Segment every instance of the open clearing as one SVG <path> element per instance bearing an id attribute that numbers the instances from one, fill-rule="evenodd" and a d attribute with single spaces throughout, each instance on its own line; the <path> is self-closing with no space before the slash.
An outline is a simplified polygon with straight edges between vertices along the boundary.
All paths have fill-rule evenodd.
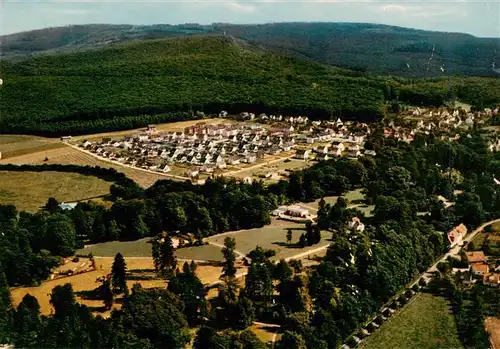
<path id="1" fill-rule="evenodd" d="M 44 138 L 40 137 L 20 135 L 0 135 L 0 152 L 2 156 L 2 159 L 6 159 L 27 154 L 46 151 L 60 148 L 64 146 L 62 143 L 55 139 Z"/>
<path id="2" fill-rule="evenodd" d="M 305 225 L 297 223 L 274 219 L 271 225 L 260 228 L 225 233 L 216 235 L 206 238 L 208 245 L 186 247 L 176 250 L 176 256 L 180 259 L 213 262 L 219 262 L 223 260 L 220 245 L 224 245 L 224 240 L 228 235 L 236 239 L 236 250 L 246 255 L 256 247 L 260 246 L 266 249 L 272 249 L 276 251 L 275 260 L 289 257 L 309 251 L 328 246 L 330 242 L 331 233 L 327 232 L 323 232 L 322 241 L 318 244 L 301 248 L 296 246 L 301 234 L 305 232 Z M 126 257 L 151 257 L 151 246 L 149 237 L 134 241 L 126 241 L 122 242 L 118 241 L 108 242 L 91 245 L 77 251 L 76 254 L 81 255 L 87 255 L 91 252 L 94 256 L 105 257 L 113 257 L 119 252 Z M 286 243 L 286 233 L 289 228 L 292 229 L 292 243 L 289 247 Z M 321 252 L 316 252 L 311 255 L 321 255 Z"/>
<path id="3" fill-rule="evenodd" d="M 113 258 L 101 258 L 95 257 L 97 269 L 89 272 L 72 276 L 46 281 L 37 287 L 19 287 L 10 289 L 14 306 L 17 306 L 21 302 L 23 297 L 28 293 L 37 298 L 40 304 L 40 310 L 43 315 L 47 315 L 51 313 L 52 309 L 50 302 L 50 293 L 55 286 L 71 283 L 75 292 L 86 291 L 92 290 L 100 285 L 95 280 L 110 273 Z M 202 282 L 209 284 L 217 281 L 223 268 L 217 266 L 203 265 L 198 265 L 196 273 Z M 152 271 L 154 267 L 153 262 L 151 258 L 126 258 L 126 262 L 128 270 L 133 272 L 134 268 L 143 270 L 148 269 Z M 152 280 L 128 280 L 127 282 L 129 289 L 136 283 L 140 283 L 145 288 L 166 287 L 166 281 L 162 279 L 156 279 Z M 87 305 L 93 311 L 98 311 L 100 315 L 109 316 L 110 311 L 104 312 L 100 312 L 103 305 L 102 300 L 93 300 L 85 299 L 77 295 L 77 299 L 79 303 Z M 119 308 L 121 303 L 115 303 L 113 308 Z M 59 268 L 67 270 L 67 265 Z"/>
<path id="4" fill-rule="evenodd" d="M 429 294 L 421 293 L 416 296 L 413 302 L 404 307 L 401 311 L 395 314 L 360 346 L 365 349 L 372 349 L 401 348 L 410 349 L 463 348 L 459 339 L 455 322 L 451 309 L 444 297 L 433 296 Z"/>
<path id="5" fill-rule="evenodd" d="M 366 205 L 364 202 L 366 196 L 362 193 L 362 189 L 358 189 L 347 192 L 343 197 L 349 201 L 348 208 L 355 208 L 360 211 L 366 216 L 370 216 L 375 206 L 373 205 Z M 299 203 L 300 206 L 309 209 L 311 213 L 316 214 L 319 206 L 320 199 L 314 200 L 316 201 L 306 203 L 306 202 Z M 339 196 L 329 196 L 323 198 L 327 204 L 333 205 L 338 201 Z"/>
<path id="6" fill-rule="evenodd" d="M 0 204 L 12 204 L 16 206 L 18 210 L 35 211 L 39 210 L 47 201 L 49 197 L 54 197 L 60 202 L 68 202 L 79 201 L 101 196 L 108 194 L 111 183 L 93 176 L 88 176 L 75 173 L 58 172 L 54 171 L 32 172 L 0 171 Z"/>
<path id="7" fill-rule="evenodd" d="M 213 245 L 208 244 L 206 245 L 189 247 L 185 248 L 177 249 L 176 254 L 177 258 L 183 259 L 198 260 L 211 261 L 215 261 L 219 262 L 224 260 L 221 250 L 221 248 Z"/>
<path id="8" fill-rule="evenodd" d="M 492 349 L 500 349 L 500 319 L 498 318 L 489 317 L 485 319 L 485 327 L 488 332 L 490 335 L 490 342 L 492 346 Z"/>
<path id="9" fill-rule="evenodd" d="M 81 255 L 87 255 L 91 252 L 94 256 L 107 257 L 114 257 L 117 253 L 121 253 L 125 257 L 150 257 L 152 252 L 152 248 L 149 242 L 152 239 L 149 237 L 134 241 L 115 241 L 96 244 L 87 246 L 84 248 L 77 251 L 76 254 Z M 183 248 L 176 250 L 176 254 L 177 258 L 182 259 L 208 261 L 223 261 L 223 256 L 219 247 L 207 244 L 209 245 L 196 246 Z"/>
<path id="10" fill-rule="evenodd" d="M 279 341 L 281 338 L 281 333 L 278 333 L 279 329 L 280 328 L 265 326 L 265 324 L 256 324 L 254 323 L 249 329 L 262 341 L 265 343 L 273 342 L 273 339 L 276 333 L 276 336 L 275 341 Z"/>
<path id="11" fill-rule="evenodd" d="M 93 156 L 68 146 L 61 142 L 59 148 L 43 151 L 38 151 L 6 159 L 0 160 L 0 164 L 4 164 L 8 163 L 20 165 L 25 164 L 69 164 L 85 166 L 99 166 L 105 168 L 114 168 L 118 171 L 123 173 L 143 187 L 148 187 L 155 183 L 158 179 L 166 179 L 166 177 L 156 174 L 118 165 L 100 160 Z"/>
<path id="12" fill-rule="evenodd" d="M 320 243 L 315 245 L 302 248 L 295 245 L 298 241 L 301 234 L 305 232 L 305 225 L 296 223 L 278 220 L 274 220 L 272 224 L 265 227 L 216 235 L 206 239 L 211 243 L 223 245 L 225 237 L 230 236 L 236 240 L 236 249 L 246 255 L 258 246 L 268 249 L 272 249 L 276 251 L 276 255 L 273 259 L 278 260 L 319 248 L 330 244 L 331 233 L 324 232 Z M 286 233 L 289 228 L 293 230 L 292 245 L 288 246 L 286 243 Z"/>
<path id="13" fill-rule="evenodd" d="M 150 237 L 145 238 L 133 241 L 113 241 L 85 246 L 85 248 L 77 250 L 76 255 L 87 255 L 91 252 L 94 256 L 105 257 L 114 257 L 117 253 L 121 253 L 125 257 L 151 257 L 152 253 L 152 246 L 149 242 L 152 238 Z"/>

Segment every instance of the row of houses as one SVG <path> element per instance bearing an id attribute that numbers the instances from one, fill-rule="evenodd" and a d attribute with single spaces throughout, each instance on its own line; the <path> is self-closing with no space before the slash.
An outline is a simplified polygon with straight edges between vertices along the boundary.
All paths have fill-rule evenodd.
<path id="1" fill-rule="evenodd" d="M 217 168 L 224 168 L 228 165 L 234 165 L 242 163 L 252 163 L 268 154 L 276 155 L 285 152 L 291 151 L 295 146 L 295 140 L 289 133 L 277 132 L 272 132 L 257 125 L 241 125 L 225 124 L 211 125 L 204 123 L 199 123 L 188 127 L 181 132 L 156 133 L 152 126 L 145 132 L 118 140 L 107 138 L 95 143 L 85 140 L 80 146 L 102 157 L 131 165 L 164 172 L 168 172 L 169 164 L 175 163 L 201 166 L 201 172 L 211 172 Z"/>
<path id="2" fill-rule="evenodd" d="M 315 154 L 314 159 L 322 161 L 339 158 L 343 156 L 353 159 L 357 159 L 361 156 L 375 156 L 376 152 L 372 150 L 363 149 L 357 144 L 353 144 L 346 146 L 341 142 L 332 142 L 331 144 L 319 146 L 314 150 L 308 149 L 297 149 L 294 157 L 298 159 L 307 160 L 311 159 L 314 152 Z"/>

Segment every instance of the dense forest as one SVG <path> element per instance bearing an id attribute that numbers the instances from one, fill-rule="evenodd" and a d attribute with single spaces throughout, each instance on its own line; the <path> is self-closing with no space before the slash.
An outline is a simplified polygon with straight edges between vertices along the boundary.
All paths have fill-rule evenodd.
<path id="1" fill-rule="evenodd" d="M 199 238 L 222 231 L 262 226 L 269 222 L 269 211 L 281 202 L 310 201 L 328 195 L 340 195 L 350 189 L 364 188 L 367 200 L 375 205 L 372 216 L 365 216 L 342 198 L 332 205 L 320 200 L 317 225 L 323 231 L 318 237 L 332 241 L 323 260 L 316 268 L 305 274 L 299 263 L 271 263 L 272 252 L 258 248 L 249 254 L 249 273 L 241 290 L 234 283 L 234 241 L 225 240 L 223 281 L 218 297 L 212 305 L 205 300 L 206 292 L 194 272 L 196 265 L 185 264 L 180 271 L 170 273 L 168 290 L 142 290 L 136 287 L 126 299 L 122 310 L 114 312 L 109 320 L 91 316 L 86 308 L 75 304 L 70 287 L 54 290 L 52 303 L 56 309 L 54 317 L 40 319 L 35 300 L 28 297 L 17 310 L 13 310 L 4 291 L 0 310 L 8 314 L 0 324 L 1 337 L 24 345 L 26 326 L 39 326 L 31 332 L 43 338 L 44 347 L 106 347 L 121 343 L 139 343 L 146 347 L 180 347 L 189 340 L 188 327 L 200 327 L 194 342 L 196 348 L 218 347 L 233 348 L 234 343 L 249 339 L 257 349 L 263 345 L 250 336 L 237 334 L 255 320 L 280 324 L 285 332 L 277 348 L 336 348 L 347 339 L 388 300 L 423 271 L 447 249 L 446 231 L 462 222 L 471 229 L 500 214 L 500 194 L 493 177 L 500 175 L 500 153 L 488 153 L 485 136 L 478 129 L 452 143 L 438 140 L 434 135 L 419 136 L 411 145 L 384 137 L 380 126 L 370 136 L 369 140 L 377 153 L 376 157 L 365 157 L 358 162 L 352 160 L 326 161 L 292 174 L 290 180 L 267 186 L 261 183 L 245 184 L 225 179 L 212 180 L 201 186 L 180 182 L 160 181 L 148 190 L 131 190 L 118 186 L 113 189 L 116 202 L 109 209 L 91 204 L 81 204 L 71 211 L 60 211 L 53 199 L 49 200 L 43 212 L 18 214 L 13 206 L 2 206 L 0 212 L 0 261 L 5 279 L 0 286 L 36 283 L 44 279 L 59 257 L 72 255 L 79 239 L 88 239 L 93 242 L 120 239 L 133 239 L 168 232 L 167 239 L 179 233 L 192 233 Z M 466 306 L 455 311 L 464 344 L 468 344 L 476 335 L 485 338 L 478 324 L 483 315 L 474 316 Z M 170 243 L 163 242 L 155 256 L 155 265 L 175 266 Z M 364 232 L 353 232 L 347 227 L 350 219 L 357 216 L 368 226 Z M 68 320 L 71 315 L 70 328 L 77 328 L 83 336 L 68 328 L 66 336 L 53 336 Z M 456 203 L 451 209 L 446 209 L 438 194 Z M 472 293 L 464 296 L 480 303 Z M 59 302 L 70 305 L 58 309 Z M 152 300 L 161 296 L 165 303 Z M 133 330 L 123 338 L 125 329 Z"/>
<path id="2" fill-rule="evenodd" d="M 496 74 L 492 68 L 492 63 L 500 59 L 498 49 L 500 42 L 498 38 L 479 38 L 466 34 L 428 31 L 383 25 L 359 23 L 270 23 L 254 25 L 217 24 L 207 25 L 188 24 L 178 25 L 146 25 L 142 26 L 122 25 L 80 25 L 45 29 L 13 34 L 0 37 L 0 54 L 6 57 L 11 57 L 44 53 L 80 51 L 125 41 L 164 38 L 176 36 L 227 34 L 280 54 L 370 73 L 386 74 L 410 77 L 428 77 L 461 75 L 492 76 Z"/>
<path id="3" fill-rule="evenodd" d="M 385 115 L 387 101 L 394 101 L 417 105 L 440 105 L 456 98 L 480 107 L 486 107 L 500 100 L 500 80 L 492 78 L 461 78 L 418 80 L 374 76 L 363 73 L 335 68 L 316 63 L 274 54 L 227 36 L 189 36 L 191 37 L 133 42 L 100 49 L 76 53 L 40 56 L 18 61 L 0 61 L 0 69 L 4 83 L 0 89 L 0 133 L 29 133 L 47 135 L 77 134 L 138 127 L 148 124 L 189 119 L 216 114 L 223 110 L 233 113 L 249 111 L 291 115 L 307 115 L 313 119 L 327 119 L 339 117 L 364 121 L 375 121 Z"/>

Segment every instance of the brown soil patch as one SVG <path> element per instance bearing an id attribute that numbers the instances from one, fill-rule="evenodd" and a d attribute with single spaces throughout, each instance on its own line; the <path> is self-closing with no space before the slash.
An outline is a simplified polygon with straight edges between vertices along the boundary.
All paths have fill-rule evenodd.
<path id="1" fill-rule="evenodd" d="M 489 317 L 485 319 L 485 327 L 487 331 L 490 335 L 490 342 L 492 346 L 493 349 L 500 349 L 500 319 L 498 318 Z"/>

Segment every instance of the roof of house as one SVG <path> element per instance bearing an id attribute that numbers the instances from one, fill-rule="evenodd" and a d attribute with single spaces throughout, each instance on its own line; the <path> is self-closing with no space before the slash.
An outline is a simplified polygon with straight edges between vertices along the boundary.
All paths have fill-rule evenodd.
<path id="1" fill-rule="evenodd" d="M 59 206 L 62 210 L 72 210 L 76 207 L 78 203 L 66 203 L 62 202 Z"/>
<path id="2" fill-rule="evenodd" d="M 489 268 L 488 265 L 480 263 L 476 263 L 472 264 L 471 268 L 473 272 L 482 273 L 487 273 L 489 272 Z"/>
<path id="3" fill-rule="evenodd" d="M 489 283 L 500 283 L 500 274 L 497 273 L 493 273 L 489 275 L 486 278 Z"/>
<path id="4" fill-rule="evenodd" d="M 486 260 L 486 258 L 483 252 L 481 251 L 475 251 L 473 252 L 466 252 L 467 260 L 470 263 L 484 263 Z"/>

